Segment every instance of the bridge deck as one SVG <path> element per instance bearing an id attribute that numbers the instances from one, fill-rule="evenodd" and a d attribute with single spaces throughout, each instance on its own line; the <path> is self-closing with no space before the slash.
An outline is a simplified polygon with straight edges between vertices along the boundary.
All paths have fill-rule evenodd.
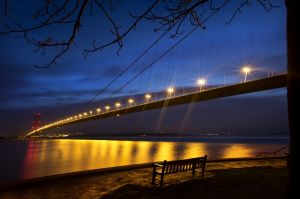
<path id="1" fill-rule="evenodd" d="M 161 100 L 149 102 L 144 104 L 122 108 L 118 110 L 114 110 L 107 112 L 102 113 L 70 121 L 56 125 L 52 125 L 46 128 L 42 128 L 28 134 L 27 136 L 41 131 L 42 130 L 46 130 L 54 128 L 58 126 L 64 126 L 82 122 L 104 118 L 111 117 L 116 117 L 117 115 L 121 115 L 138 112 L 155 109 L 171 106 L 196 102 L 214 99 L 226 97 L 243 94 L 261 91 L 279 88 L 286 87 L 287 83 L 287 73 L 279 75 L 262 79 L 250 81 L 243 83 L 220 87 L 203 91 L 196 92 L 184 95 L 177 96 Z"/>

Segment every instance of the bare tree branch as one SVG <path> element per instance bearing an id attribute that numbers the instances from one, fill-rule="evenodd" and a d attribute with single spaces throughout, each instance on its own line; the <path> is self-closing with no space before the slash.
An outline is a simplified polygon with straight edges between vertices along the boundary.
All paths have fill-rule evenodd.
<path id="1" fill-rule="evenodd" d="M 50 63 L 44 66 L 40 66 L 36 65 L 35 66 L 39 68 L 47 68 L 54 64 L 56 64 L 56 60 L 59 58 L 68 51 L 74 40 L 76 36 L 79 31 L 80 27 L 81 19 L 83 15 L 83 13 L 89 0 L 85 0 L 82 5 L 78 14 L 75 22 L 73 26 L 72 33 L 67 42 L 49 44 L 45 43 L 36 43 L 36 45 L 40 47 L 51 46 L 62 46 L 64 47 L 62 51 L 55 56 L 51 61 Z"/>
<path id="2" fill-rule="evenodd" d="M 117 37 L 112 41 L 97 47 L 98 46 L 93 46 L 93 48 L 89 49 L 85 49 L 84 52 L 84 57 L 88 57 L 87 56 L 89 53 L 104 49 L 104 48 L 112 45 L 116 43 L 120 44 L 119 43 L 121 42 L 122 43 L 122 39 L 130 32 L 135 29 L 136 25 L 154 8 L 159 2 L 161 0 L 156 0 L 143 14 L 139 16 L 129 28 L 122 34 Z M 121 46 L 122 47 L 124 45 L 121 45 Z M 120 51 L 120 48 L 119 49 Z"/>
<path id="3" fill-rule="evenodd" d="M 3 11 L 4 15 L 7 15 L 8 13 L 8 4 L 7 0 L 3 0 L 3 5 L 4 3 L 3 7 Z"/>
<path id="4" fill-rule="evenodd" d="M 203 14 L 198 14 L 198 10 L 197 9 L 202 6 L 210 0 L 200 0 L 190 6 L 190 5 L 192 1 L 177 1 L 177 5 L 172 1 L 165 1 L 165 8 L 168 12 L 167 11 L 168 15 L 162 15 L 153 13 L 153 12 L 146 16 L 146 20 L 147 19 L 154 22 L 158 21 L 158 22 L 161 26 L 155 29 L 155 31 L 171 27 L 173 24 L 177 23 L 177 27 L 174 33 L 170 35 L 172 39 L 180 35 L 184 32 L 181 28 L 182 25 L 185 21 L 188 15 L 189 17 L 190 15 L 189 20 L 191 25 L 197 25 L 201 27 L 201 25 L 200 16 Z M 200 13 L 204 13 L 206 9 L 203 9 L 205 10 Z"/>
<path id="5" fill-rule="evenodd" d="M 55 5 L 55 11 L 52 13 L 48 15 L 50 7 L 49 1 L 48 0 L 43 10 L 40 10 L 36 12 L 34 15 L 34 18 L 45 16 L 47 15 L 49 16 L 47 17 L 48 18 L 39 24 L 39 25 L 25 28 L 24 26 L 16 22 L 14 23 L 16 27 L 16 28 L 14 28 L 6 24 L 4 24 L 4 27 L 7 29 L 6 31 L 0 32 L 0 35 L 10 34 L 10 33 L 23 33 L 23 36 L 26 41 L 36 46 L 37 48 L 36 50 L 33 51 L 36 52 L 41 50 L 41 48 L 43 48 L 42 51 L 44 52 L 45 51 L 45 47 L 57 47 L 57 46 L 62 46 L 63 47 L 57 55 L 54 56 L 54 58 L 50 62 L 50 63 L 44 66 L 37 66 L 37 65 L 35 65 L 36 67 L 46 68 L 56 63 L 56 60 L 68 51 L 77 34 L 80 26 L 80 20 L 83 14 L 83 12 L 88 2 L 88 0 L 84 0 L 81 6 L 80 9 L 79 9 L 80 0 L 76 0 L 76 3 L 74 7 L 69 12 L 66 13 L 62 13 L 66 11 L 66 8 L 68 4 L 70 4 L 70 0 L 65 0 L 61 6 Z M 55 24 L 75 24 L 73 25 L 72 32 L 70 36 L 67 41 L 62 40 L 58 42 L 50 38 L 47 38 L 43 40 L 36 40 L 36 39 L 30 38 L 28 34 L 29 33 L 35 30 L 43 29 L 42 28 L 49 27 L 50 25 L 55 25 Z M 76 12 L 79 9 L 79 14 L 77 15 L 76 19 L 73 20 L 69 20 L 70 17 L 72 17 Z M 59 14 L 62 14 L 62 16 L 61 17 L 59 17 Z"/>
<path id="6" fill-rule="evenodd" d="M 113 39 L 103 44 L 98 44 L 96 39 L 92 42 L 91 47 L 87 49 L 83 49 L 83 57 L 86 58 L 89 53 L 103 50 L 105 48 L 117 44 L 118 48 L 117 53 L 124 47 L 123 40 L 130 32 L 134 31 L 136 27 L 142 19 L 149 20 L 159 25 L 153 31 L 169 31 L 172 29 L 173 33 L 170 33 L 170 38 L 176 38 L 180 36 L 184 33 L 185 26 L 187 23 L 193 26 L 197 26 L 204 29 L 203 22 L 203 17 L 208 10 L 215 11 L 220 9 L 225 1 L 220 5 L 213 0 L 154 0 L 148 8 L 144 10 L 141 15 L 135 16 L 129 12 L 129 14 L 134 20 L 130 26 L 122 33 L 116 20 L 112 17 L 111 12 L 120 0 L 63 0 L 59 5 L 53 0 L 46 0 L 42 9 L 35 11 L 33 18 L 42 22 L 32 26 L 27 26 L 17 22 L 2 25 L 4 30 L 0 31 L 0 35 L 21 33 L 24 39 L 35 47 L 34 52 L 41 52 L 43 55 L 47 49 L 53 49 L 57 51 L 50 62 L 44 66 L 35 66 L 41 68 L 47 68 L 56 64 L 56 61 L 68 51 L 72 45 L 75 45 L 75 40 L 78 36 L 79 30 L 82 25 L 82 17 L 85 13 L 87 5 L 90 1 L 90 15 L 93 16 L 94 8 L 95 5 L 103 15 L 106 20 L 112 25 L 109 31 L 113 34 Z M 59 36 L 51 37 L 47 36 L 41 39 L 36 36 L 32 36 L 32 32 L 47 28 L 51 26 L 65 26 L 67 23 L 71 28 L 70 33 L 67 37 L 59 38 Z M 238 13 L 241 13 L 242 8 L 249 4 L 249 0 L 233 1 L 238 2 L 238 6 L 234 11 L 229 20 L 225 21 L 227 25 L 232 22 Z M 267 12 L 274 8 L 278 7 L 269 0 L 256 0 Z M 3 8 L 5 16 L 8 12 L 7 7 L 8 0 L 3 0 Z"/>
<path id="7" fill-rule="evenodd" d="M 228 21 L 225 21 L 226 25 L 230 24 L 238 13 L 241 13 L 241 9 L 245 6 L 249 4 L 249 0 L 245 0 L 241 3 L 240 4 L 236 9 L 231 17 Z"/>
<path id="8" fill-rule="evenodd" d="M 273 7 L 274 8 L 278 8 L 280 6 L 272 5 L 274 4 L 270 1 L 272 0 L 257 0 L 257 2 L 259 2 L 262 7 L 267 11 L 271 11 Z"/>
<path id="9" fill-rule="evenodd" d="M 105 9 L 102 5 L 98 0 L 94 0 L 95 2 L 108 20 L 113 26 L 114 30 L 111 31 L 113 35 L 117 38 L 120 38 L 119 28 L 116 24 L 115 22 Z M 117 42 L 119 46 L 119 48 L 122 48 L 122 44 L 121 39 Z"/>
<path id="10" fill-rule="evenodd" d="M 224 23 L 226 23 L 226 25 L 227 25 L 231 23 L 236 16 L 237 14 L 242 12 L 241 10 L 244 6 L 249 5 L 249 0 L 243 0 L 235 10 L 230 19 Z M 277 8 L 280 6 L 273 5 L 271 1 L 272 0 L 257 0 L 258 3 L 267 11 L 271 11 L 272 8 Z"/>

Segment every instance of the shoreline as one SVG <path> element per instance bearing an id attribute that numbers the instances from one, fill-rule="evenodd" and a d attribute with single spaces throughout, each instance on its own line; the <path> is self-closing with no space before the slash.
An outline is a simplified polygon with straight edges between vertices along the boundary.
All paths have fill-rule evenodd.
<path id="1" fill-rule="evenodd" d="M 38 183 L 45 183 L 60 180 L 64 180 L 74 178 L 91 176 L 92 175 L 106 174 L 118 172 L 127 171 L 138 169 L 148 168 L 152 167 L 152 166 L 154 162 L 150 162 L 148 163 L 136 164 L 130 165 L 111 167 L 96 169 L 79 171 L 52 175 L 33 178 L 20 180 L 12 182 L 4 183 L 0 183 L 0 190 L 3 190 L 19 186 L 23 186 L 34 185 Z M 228 163 L 233 162 L 231 163 L 242 161 L 255 161 L 282 160 L 287 160 L 287 156 L 279 156 L 277 157 L 258 157 L 236 158 L 231 158 L 221 159 L 207 160 L 207 163 Z M 163 163 L 161 162 L 155 162 L 156 163 Z"/>
<path id="2" fill-rule="evenodd" d="M 122 170 L 120 168 L 110 168 L 101 172 L 90 171 L 86 176 L 84 171 L 80 175 L 77 173 L 61 175 L 60 177 L 49 179 L 49 176 L 39 180 L 35 179 L 31 179 L 31 184 L 29 181 L 13 185 L 0 189 L 0 198 L 7 199 L 34 199 L 47 198 L 51 199 L 66 198 L 73 198 L 124 199 L 138 199 L 142 198 L 147 199 L 159 199 L 172 198 L 176 199 L 189 198 L 209 198 L 213 199 L 220 198 L 240 198 L 251 199 L 255 198 L 266 199 L 280 199 L 284 198 L 285 189 L 288 176 L 287 162 L 286 157 L 272 157 L 270 158 L 244 158 L 220 160 L 212 160 L 206 164 L 205 175 L 204 177 L 196 171 L 195 175 L 188 171 L 166 176 L 163 187 L 156 187 L 151 184 L 153 168 L 152 166 L 142 165 L 143 168 L 132 168 L 137 165 L 130 165 Z M 245 190 L 247 190 L 247 194 L 245 196 Z"/>
<path id="3" fill-rule="evenodd" d="M 288 135 L 284 134 L 273 136 L 275 135 L 216 135 L 194 136 L 161 136 L 163 137 L 157 136 L 115 136 L 79 137 L 68 137 L 46 138 L 28 138 L 6 139 L 3 140 L 26 140 L 30 141 L 41 140 L 96 140 L 119 141 L 133 141 L 156 142 L 180 142 L 184 143 L 188 142 L 201 143 L 231 143 L 254 144 L 289 144 L 290 139 Z"/>

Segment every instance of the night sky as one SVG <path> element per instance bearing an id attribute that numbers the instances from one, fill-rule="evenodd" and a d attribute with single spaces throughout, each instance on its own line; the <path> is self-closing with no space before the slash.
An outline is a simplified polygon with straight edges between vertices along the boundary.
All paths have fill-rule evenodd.
<path id="1" fill-rule="evenodd" d="M 206 29 L 198 29 L 146 72 L 112 98 L 108 99 L 109 95 L 149 64 L 182 37 L 172 39 L 166 36 L 113 85 L 102 94 L 96 98 L 92 104 L 88 103 L 95 95 L 125 68 L 163 32 L 153 32 L 157 24 L 144 20 L 137 27 L 135 31 L 130 33 L 124 41 L 124 48 L 117 54 L 118 46 L 112 46 L 83 58 L 81 49 L 90 47 L 94 39 L 99 43 L 104 43 L 111 40 L 110 25 L 95 10 L 93 16 L 85 15 L 76 43 L 55 65 L 45 69 L 38 69 L 33 66 L 37 64 L 43 65 L 49 62 L 54 52 L 50 50 L 44 54 L 32 52 L 35 48 L 22 39 L 22 35 L 15 34 L 5 35 L 0 35 L 0 91 L 0 122 L 1 126 L 0 135 L 23 135 L 30 130 L 34 113 L 38 112 L 42 114 L 42 120 L 44 124 L 99 107 L 104 107 L 109 101 L 111 105 L 119 99 L 125 103 L 128 98 L 148 92 L 157 92 L 165 90 L 170 84 L 178 88 L 191 88 L 196 87 L 196 80 L 203 76 L 207 78 L 207 87 L 211 87 L 241 82 L 243 77 L 239 70 L 244 63 L 253 66 L 254 72 L 248 75 L 248 80 L 264 77 L 274 74 L 286 72 L 286 38 L 285 31 L 286 11 L 283 1 L 273 1 L 280 8 L 275 8 L 268 12 L 255 1 L 251 1 L 250 5 L 242 8 L 242 12 L 237 15 L 229 25 L 224 24 L 231 18 L 236 5 L 235 0 L 207 21 L 204 25 Z M 212 132 L 233 132 L 244 133 L 263 132 L 280 133 L 288 131 L 286 96 L 286 89 L 275 90 L 221 99 L 198 103 L 194 105 L 184 105 L 163 110 L 157 110 L 98 121 L 75 126 L 64 131 L 95 133 L 126 133 L 139 131 L 160 132 L 191 132 L 195 133 Z M 11 23 L 15 20 L 20 21 L 25 25 L 33 25 L 32 13 L 43 5 L 43 1 L 31 1 L 24 3 L 17 0 L 9 1 L 9 15 L 5 16 L 1 13 L 0 27 L 3 32 L 3 24 Z M 148 1 L 139 1 L 120 1 L 112 15 L 121 26 L 121 32 L 132 23 L 133 19 L 128 14 L 129 10 L 135 13 L 140 13 L 149 6 Z M 70 32 L 70 26 L 61 26 L 34 32 L 34 36 L 47 38 L 56 35 L 64 36 Z M 187 33 L 192 27 L 185 23 L 183 34 Z M 188 107 L 192 108 L 191 113 L 187 114 Z"/>

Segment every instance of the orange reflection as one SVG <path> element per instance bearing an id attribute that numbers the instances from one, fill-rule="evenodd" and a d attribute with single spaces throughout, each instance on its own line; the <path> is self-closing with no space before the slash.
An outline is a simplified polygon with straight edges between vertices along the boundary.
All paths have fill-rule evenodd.
<path id="1" fill-rule="evenodd" d="M 203 156 L 205 155 L 209 155 L 207 150 L 206 149 L 206 143 L 189 143 L 188 142 L 187 147 L 184 151 L 183 158 L 184 159 L 190 158 Z"/>
<path id="2" fill-rule="evenodd" d="M 151 154 L 151 148 L 154 143 L 153 142 L 141 141 L 139 142 L 137 142 L 138 153 L 136 155 L 135 161 L 141 163 L 141 162 L 145 162 L 145 159 L 146 157 L 148 162 L 153 161 L 153 154 Z"/>
<path id="3" fill-rule="evenodd" d="M 231 158 L 244 157 L 248 157 L 253 156 L 253 152 L 250 147 L 245 146 L 247 145 L 241 144 L 232 144 L 234 145 L 230 145 L 226 148 L 225 149 L 223 156 L 223 158 Z"/>
<path id="4" fill-rule="evenodd" d="M 110 167 L 159 161 L 168 160 L 183 159 L 208 155 L 208 159 L 225 158 L 246 157 L 255 156 L 260 151 L 270 151 L 273 149 L 264 145 L 208 143 L 188 142 L 165 142 L 143 141 L 130 141 L 108 140 L 43 140 L 29 141 L 28 147 L 25 156 L 23 174 L 23 178 L 29 178 L 48 175 L 70 172 Z"/>
<path id="5" fill-rule="evenodd" d="M 120 165 L 125 165 L 129 162 L 132 162 L 132 158 L 133 158 L 131 154 L 132 154 L 132 151 L 134 147 L 133 148 L 134 144 L 133 141 L 122 141 L 121 143 L 122 149 L 120 155 L 121 159 L 120 157 Z"/>

